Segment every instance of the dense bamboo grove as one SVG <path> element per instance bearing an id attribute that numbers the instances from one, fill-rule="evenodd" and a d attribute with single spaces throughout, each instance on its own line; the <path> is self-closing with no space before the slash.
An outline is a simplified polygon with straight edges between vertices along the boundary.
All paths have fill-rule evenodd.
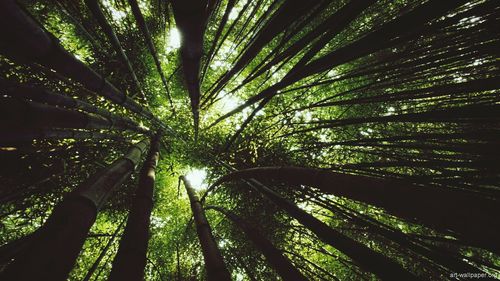
<path id="1" fill-rule="evenodd" d="M 500 2 L 493 0 L 310 0 L 174 0 L 170 1 L 114 0 L 0 0 L 0 280 L 437 280 L 500 279 L 500 127 Z"/>

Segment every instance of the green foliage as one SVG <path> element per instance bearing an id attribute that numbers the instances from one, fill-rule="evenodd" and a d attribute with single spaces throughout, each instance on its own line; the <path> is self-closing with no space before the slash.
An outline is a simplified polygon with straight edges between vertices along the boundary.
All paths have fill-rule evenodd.
<path id="1" fill-rule="evenodd" d="M 498 33 L 490 27 L 498 23 L 498 9 L 481 9 L 469 16 L 468 11 L 490 1 L 471 1 L 428 23 L 405 41 L 366 54 L 322 72 L 305 77 L 282 88 L 250 120 L 256 104 L 246 106 L 231 116 L 220 118 L 254 96 L 282 82 L 318 38 L 304 43 L 296 54 L 281 60 L 252 79 L 246 80 L 273 58 L 295 43 L 349 1 L 332 1 L 311 19 L 299 19 L 264 46 L 240 72 L 230 78 L 221 91 L 212 93 L 215 84 L 235 63 L 278 9 L 280 1 L 237 1 L 217 43 L 214 39 L 228 1 L 222 0 L 208 22 L 204 39 L 205 55 L 213 45 L 218 49 L 211 60 L 204 57 L 199 140 L 194 141 L 193 123 L 178 48 L 171 46 L 175 20 L 166 1 L 138 1 L 151 33 L 175 107 L 170 107 L 166 92 L 149 51 L 126 1 L 104 0 L 103 7 L 146 93 L 147 101 L 139 99 L 129 73 L 82 1 L 27 1 L 22 1 L 30 13 L 59 40 L 64 48 L 108 79 L 111 83 L 145 106 L 171 130 L 164 135 L 157 172 L 145 280 L 205 280 L 203 262 L 188 199 L 183 186 L 178 187 L 178 177 L 195 168 L 207 169 L 206 185 L 230 171 L 221 162 L 238 169 L 264 166 L 297 166 L 322 168 L 346 173 L 389 179 L 397 178 L 426 187 L 465 191 L 498 200 L 498 117 L 474 118 L 489 106 L 498 109 L 499 87 L 463 89 L 460 83 L 499 78 L 498 52 L 491 49 L 499 44 Z M 34 232 L 47 218 L 55 204 L 87 178 L 123 154 L 131 144 L 113 140 L 67 139 L 14 143 L 12 152 L 0 146 L 0 162 L 13 165 L 2 177 L 2 197 L 27 193 L 0 206 L 0 243 L 5 244 Z M 435 249 L 492 274 L 499 274 L 500 259 L 495 253 L 463 242 L 458 235 L 436 231 L 416 222 L 395 217 L 383 209 L 352 200 L 323 194 L 311 187 L 286 185 L 270 179 L 264 183 L 326 224 L 375 251 L 391 258 L 413 273 L 426 279 L 445 280 L 452 271 L 384 236 L 378 229 L 397 231 L 416 244 Z M 224 184 L 208 194 L 205 204 L 222 206 L 232 211 L 266 235 L 310 280 L 372 280 L 378 277 L 363 270 L 343 253 L 319 240 L 314 234 L 243 182 Z M 86 90 L 81 85 L 37 64 L 14 61 L 0 56 L 0 79 L 35 85 L 88 102 L 121 116 L 126 116 L 154 131 L 159 128 L 143 118 Z M 217 211 L 206 211 L 215 237 L 235 280 L 277 280 L 281 279 L 238 228 Z M 130 208 L 132 195 L 137 185 L 137 172 L 109 199 L 92 229 L 70 278 L 78 281 L 84 277 Z M 388 1 L 376 1 L 314 55 L 311 61 L 317 60 L 378 30 L 391 20 L 407 14 L 423 1 Z M 117 237 L 94 273 L 94 280 L 106 280 L 120 239 Z M 479 107 L 463 121 L 440 119 L 439 109 L 450 115 L 471 105 Z M 64 173 L 44 174 L 36 181 L 33 175 L 60 160 L 65 163 Z M 146 137 L 132 132 L 114 131 L 130 143 Z M 249 124 L 238 134 L 247 118 Z M 400 116 L 415 115 L 406 121 Z"/>

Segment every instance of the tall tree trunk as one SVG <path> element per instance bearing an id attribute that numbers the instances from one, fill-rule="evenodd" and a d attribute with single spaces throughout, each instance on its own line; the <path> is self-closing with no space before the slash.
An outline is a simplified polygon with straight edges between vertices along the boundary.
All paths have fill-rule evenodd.
<path id="1" fill-rule="evenodd" d="M 419 6 L 413 10 L 385 24 L 380 28 L 356 41 L 345 46 L 334 50 L 319 58 L 310 62 L 302 67 L 293 68 L 293 71 L 288 72 L 284 78 L 275 84 L 263 90 L 258 94 L 251 97 L 246 102 L 222 116 L 212 123 L 210 127 L 254 104 L 262 100 L 268 102 L 273 97 L 279 94 L 281 90 L 288 86 L 305 78 L 336 67 L 380 50 L 386 48 L 393 46 L 421 33 L 425 29 L 428 22 L 444 14 L 466 2 L 465 0 L 431 0 Z M 252 115 L 246 119 L 253 119 Z"/>
<path id="2" fill-rule="evenodd" d="M 1 98 L 0 109 L 0 128 L 14 132 L 19 131 L 24 131 L 28 129 L 53 128 L 99 129 L 123 129 L 141 132 L 148 132 L 145 128 L 139 127 L 137 124 L 131 123 L 126 120 L 114 115 L 107 117 L 103 117 L 93 114 L 86 113 L 38 103 L 34 102 L 29 102 L 11 98 Z"/>
<path id="3" fill-rule="evenodd" d="M 69 11 L 59 2 L 55 1 L 60 11 L 76 28 L 76 32 L 79 36 L 81 34 L 86 40 L 88 42 L 91 44 L 95 51 L 99 51 L 104 50 L 104 48 L 99 41 L 94 38 L 89 32 L 87 28 L 81 24 L 77 18 L 73 17 Z"/>
<path id="4" fill-rule="evenodd" d="M 8 263 L 24 252 L 29 246 L 39 232 L 40 231 L 36 231 L 32 233 L 19 238 L 9 242 L 1 246 L 0 247 L 0 266 Z"/>
<path id="5" fill-rule="evenodd" d="M 71 139 L 80 140 L 84 139 L 101 140 L 105 139 L 123 142 L 127 141 L 123 136 L 111 134 L 108 134 L 90 131 L 63 130 L 53 129 L 38 129 L 40 130 L 2 132 L 2 135 L 0 135 L 0 145 L 13 145 L 21 143 L 30 142 L 35 139 Z"/>
<path id="6" fill-rule="evenodd" d="M 294 184 L 313 186 L 326 193 L 344 197 L 384 208 L 388 212 L 411 222 L 416 221 L 447 233 L 451 230 L 461 238 L 473 244 L 498 253 L 500 249 L 489 242 L 500 236 L 500 222 L 493 217 L 500 212 L 498 202 L 490 199 L 476 196 L 470 193 L 455 190 L 451 191 L 446 189 L 414 186 L 405 182 L 382 180 L 373 178 L 336 173 L 318 169 L 294 167 L 262 167 L 233 172 L 223 177 L 214 184 L 215 185 L 227 180 L 232 180 L 240 178 L 270 179 L 283 181 Z"/>
<path id="7" fill-rule="evenodd" d="M 127 128 L 143 133 L 148 132 L 144 128 L 140 127 L 136 122 L 125 116 L 121 116 L 114 114 L 107 110 L 98 107 L 89 103 L 64 95 L 51 92 L 45 89 L 18 85 L 8 85 L 1 80 L 2 87 L 5 86 L 4 90 L 6 95 L 18 98 L 29 99 L 36 102 L 45 103 L 51 105 L 63 106 L 69 109 L 77 108 L 87 112 L 97 114 L 102 116 L 109 120 L 114 124 L 122 126 L 127 126 Z"/>
<path id="8" fill-rule="evenodd" d="M 34 20 L 17 4 L 15 0 L 5 0 L 0 2 L 0 36 L 2 39 L 0 42 L 0 51 L 8 57 L 23 61 L 35 62 L 54 70 L 60 74 L 81 83 L 85 88 L 96 93 L 96 94 L 104 97 L 116 104 L 121 105 L 127 109 L 144 117 L 156 124 L 163 124 L 156 117 L 142 106 L 128 97 L 103 77 L 97 73 L 64 49 L 57 41 L 55 37 L 42 27 Z M 15 30 L 10 26 L 16 26 Z"/>
<path id="9" fill-rule="evenodd" d="M 331 228 L 327 225 L 301 209 L 283 197 L 254 179 L 250 179 L 247 183 L 271 201 L 314 233 L 320 239 L 326 243 L 337 249 L 349 257 L 361 267 L 362 269 L 373 273 L 383 280 L 419 280 L 396 262 L 385 256 L 373 250 L 361 243 L 346 236 L 338 231 Z"/>
<path id="10" fill-rule="evenodd" d="M 98 267 L 103 258 L 106 256 L 109 249 L 118 235 L 126 219 L 124 218 L 120 224 L 118 226 L 115 231 L 108 240 L 108 241 L 101 251 L 99 255 L 90 268 L 85 276 L 82 280 L 83 281 L 90 281 L 90 279 L 93 275 L 95 271 Z"/>
<path id="11" fill-rule="evenodd" d="M 214 53 L 216 47 L 218 43 L 220 37 L 228 20 L 229 16 L 230 13 L 235 5 L 236 1 L 237 0 L 228 0 L 224 13 L 215 33 L 213 40 L 211 43 L 211 46 L 206 56 L 204 66 L 203 64 L 203 69 L 201 72 L 201 81 L 203 81 L 203 78 L 212 60 Z"/>
<path id="12" fill-rule="evenodd" d="M 155 170 L 159 159 L 160 139 L 161 137 L 158 133 L 152 140 L 150 149 L 142 168 L 139 177 L 138 187 L 135 194 L 127 223 L 120 244 L 118 251 L 113 261 L 112 269 L 108 280 L 143 280 L 144 276 L 144 271 L 147 261 L 147 252 L 149 237 L 149 228 L 151 212 L 153 207 L 153 193 L 155 181 Z"/>
<path id="13" fill-rule="evenodd" d="M 173 12 L 177 25 L 182 36 L 181 47 L 181 56 L 184 76 L 191 103 L 191 109 L 194 120 L 195 140 L 197 138 L 199 123 L 200 91 L 200 71 L 201 59 L 203 52 L 203 37 L 206 24 L 209 14 L 208 0 L 171 0 Z"/>
<path id="14" fill-rule="evenodd" d="M 35 172 L 33 170 L 30 174 L 29 181 L 25 183 L 22 183 L 19 187 L 9 190 L 3 190 L 0 193 L 0 204 L 4 204 L 33 195 L 44 190 L 46 188 L 39 188 L 38 186 L 43 184 L 58 176 L 62 175 L 66 171 L 67 167 L 66 162 L 62 159 L 57 159 L 54 163 L 47 167 L 43 167 L 43 169 Z"/>
<path id="15" fill-rule="evenodd" d="M 315 7 L 323 1 L 317 0 L 305 1 L 293 0 L 288 0 L 281 5 L 266 24 L 262 28 L 255 38 L 252 38 L 250 45 L 246 47 L 244 52 L 243 52 L 238 60 L 230 70 L 226 72 L 213 91 L 215 93 L 219 92 L 226 84 L 229 80 L 246 66 L 262 49 L 266 45 L 286 28 L 299 19 L 305 14 L 309 13 Z"/>
<path id="16" fill-rule="evenodd" d="M 322 202 L 322 199 L 318 198 L 314 202 L 325 208 L 330 210 L 337 215 L 353 222 L 357 225 L 367 227 L 370 232 L 379 234 L 397 243 L 403 247 L 407 248 L 421 255 L 437 264 L 437 265 L 444 266 L 454 272 L 468 272 L 480 274 L 483 273 L 481 270 L 471 265 L 462 259 L 452 256 L 444 251 L 438 249 L 438 247 L 431 245 L 423 245 L 412 240 L 410 236 L 404 233 L 400 230 L 380 222 L 366 215 L 360 213 L 348 207 L 344 206 L 341 207 L 326 202 Z"/>
<path id="17" fill-rule="evenodd" d="M 278 249 L 265 237 L 255 228 L 249 225 L 242 219 L 233 213 L 223 208 L 216 206 L 207 206 L 205 210 L 212 209 L 221 213 L 239 227 L 246 235 L 249 239 L 259 250 L 264 256 L 271 267 L 280 275 L 283 280 L 292 280 L 297 281 L 304 280 L 308 280 L 291 262 L 287 257 L 283 255 L 282 251 Z"/>
<path id="18" fill-rule="evenodd" d="M 170 92 L 168 87 L 168 83 L 166 78 L 163 72 L 160 61 L 158 57 L 154 43 L 147 25 L 137 2 L 137 0 L 128 0 L 130 6 L 134 17 L 140 30 L 144 37 L 149 50 L 153 58 L 156 67 L 161 79 L 166 91 L 166 95 L 173 110 L 174 109 L 172 100 Z"/>
<path id="19" fill-rule="evenodd" d="M 282 50 L 271 60 L 258 70 L 255 68 L 251 75 L 246 77 L 239 87 L 246 84 L 268 70 L 274 65 L 288 57 L 293 57 L 303 50 L 318 37 L 320 38 L 305 55 L 301 58 L 299 64 L 294 65 L 294 69 L 300 67 L 307 62 L 342 30 L 348 26 L 356 17 L 376 1 L 374 0 L 352 0 L 327 18 L 321 24 L 314 28 L 290 46 L 284 50 Z"/>
<path id="20" fill-rule="evenodd" d="M 112 27 L 104 15 L 99 3 L 99 0 L 84 0 L 87 6 L 101 27 L 104 33 L 113 46 L 115 51 L 120 58 L 122 62 L 127 68 L 132 78 L 133 83 L 136 89 L 139 93 L 143 99 L 147 100 L 140 83 L 138 79 L 130 61 L 122 47 L 120 42 Z"/>
<path id="21" fill-rule="evenodd" d="M 63 281 L 67 279 L 69 273 L 73 267 L 89 231 L 95 220 L 99 210 L 113 191 L 117 187 L 129 178 L 147 147 L 150 140 L 146 139 L 133 146 L 124 157 L 118 159 L 108 166 L 85 181 L 57 205 L 46 222 L 40 229 L 40 233 L 36 240 L 32 241 L 29 249 L 11 263 L 1 274 L 0 279 L 12 281 L 45 280 Z"/>
<path id="22" fill-rule="evenodd" d="M 210 281 L 231 281 L 231 276 L 226 266 L 212 234 L 211 228 L 206 218 L 204 210 L 198 196 L 187 179 L 183 176 L 180 177 L 184 184 L 190 201 L 198 236 L 201 246 L 204 258 L 207 275 L 207 279 Z"/>

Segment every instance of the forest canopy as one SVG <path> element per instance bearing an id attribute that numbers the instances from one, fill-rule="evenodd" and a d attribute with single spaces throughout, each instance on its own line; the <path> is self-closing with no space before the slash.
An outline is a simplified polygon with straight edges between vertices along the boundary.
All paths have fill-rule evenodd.
<path id="1" fill-rule="evenodd" d="M 494 0 L 169 0 L 1 0 L 0 7 L 0 280 L 433 280 L 500 279 L 500 127 L 500 4 Z"/>

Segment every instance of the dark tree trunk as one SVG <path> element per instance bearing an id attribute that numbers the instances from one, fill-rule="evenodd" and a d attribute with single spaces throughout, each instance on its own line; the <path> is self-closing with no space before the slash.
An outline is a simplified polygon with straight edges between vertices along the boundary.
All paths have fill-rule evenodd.
<path id="1" fill-rule="evenodd" d="M 146 130 L 127 120 L 114 115 L 107 117 L 103 117 L 93 114 L 86 113 L 38 103 L 34 102 L 29 102 L 11 98 L 2 98 L 0 105 L 0 128 L 4 130 L 8 130 L 12 132 L 29 130 L 45 128 L 45 129 L 56 128 L 94 129 L 124 129 L 142 132 L 146 132 Z"/>
<path id="2" fill-rule="evenodd" d="M 184 75 L 185 80 L 191 103 L 191 110 L 193 114 L 195 133 L 195 138 L 197 138 L 199 123 L 200 89 L 200 71 L 201 59 L 203 52 L 203 36 L 209 14 L 208 0 L 172 0 L 173 13 L 178 27 L 182 36 L 181 47 L 181 56 Z"/>
<path id="3" fill-rule="evenodd" d="M 346 236 L 338 231 L 331 228 L 327 225 L 313 216 L 307 213 L 295 205 L 278 194 L 254 179 L 250 179 L 247 183 L 262 194 L 271 201 L 310 230 L 320 239 L 326 243 L 337 249 L 349 257 L 363 269 L 376 275 L 382 279 L 387 280 L 419 280 L 399 264 L 387 257 L 373 250 L 361 243 Z"/>
<path id="4" fill-rule="evenodd" d="M 116 229 L 114 233 L 109 237 L 108 241 L 101 251 L 99 255 L 90 268 L 82 281 L 90 281 L 95 271 L 97 270 L 100 263 L 105 256 L 106 256 L 109 249 L 118 235 L 125 221 L 125 219 L 122 220 L 122 221 Z"/>
<path id="5" fill-rule="evenodd" d="M 278 249 L 265 237 L 255 228 L 249 225 L 242 219 L 233 213 L 220 207 L 214 206 L 207 206 L 206 209 L 214 209 L 221 213 L 235 224 L 245 233 L 248 238 L 259 250 L 265 257 L 270 266 L 281 276 L 283 280 L 292 280 L 297 281 L 304 280 L 308 280 L 290 261 L 287 257 L 283 255 L 282 251 Z"/>
<path id="6" fill-rule="evenodd" d="M 0 1 L 0 35 L 2 39 L 0 42 L 0 51 L 8 57 L 22 61 L 35 62 L 54 70 L 64 76 L 79 82 L 87 89 L 94 92 L 98 95 L 102 96 L 117 104 L 158 124 L 163 124 L 142 106 L 131 99 L 100 75 L 69 53 L 58 43 L 56 38 L 37 23 L 13 0 Z M 9 28 L 16 25 L 15 29 Z"/>
<path id="7" fill-rule="evenodd" d="M 140 94 L 143 99 L 147 100 L 140 83 L 132 66 L 132 64 L 123 49 L 119 40 L 112 27 L 109 23 L 104 15 L 99 3 L 99 0 L 84 0 L 87 6 L 101 27 L 104 33 L 113 46 L 115 51 L 120 58 L 122 62 L 127 68 L 132 78 L 133 83 L 136 89 Z"/>
<path id="8" fill-rule="evenodd" d="M 0 247 L 0 265 L 6 264 L 10 262 L 24 252 L 28 248 L 30 244 L 35 238 L 38 232 L 36 231 L 32 233 L 17 239 L 9 242 L 10 243 L 5 244 Z"/>
<path id="9" fill-rule="evenodd" d="M 114 259 L 112 269 L 108 280 L 135 280 L 140 281 L 144 279 L 144 271 L 147 261 L 146 256 L 149 238 L 149 228 L 151 212 L 153 207 L 153 193 L 155 181 L 155 170 L 159 159 L 160 139 L 161 135 L 156 135 L 152 141 L 150 149 L 140 173 L 138 187 L 135 194 L 127 223 L 120 244 L 118 251 Z"/>
<path id="10" fill-rule="evenodd" d="M 353 0 L 341 8 L 326 19 L 318 26 L 309 32 L 283 51 L 280 51 L 276 56 L 257 71 L 254 72 L 242 82 L 242 86 L 254 79 L 279 62 L 288 57 L 291 57 L 296 55 L 315 39 L 319 37 L 320 38 L 293 68 L 299 68 L 306 64 L 313 57 L 329 42 L 341 31 L 349 25 L 355 18 L 372 4 L 376 1 L 374 0 Z"/>
<path id="11" fill-rule="evenodd" d="M 21 186 L 13 189 L 7 190 L 1 190 L 0 195 L 0 204 L 4 204 L 24 198 L 40 192 L 46 188 L 39 188 L 38 186 L 43 184 L 58 176 L 59 176 L 65 172 L 67 168 L 66 162 L 62 159 L 57 159 L 54 163 L 47 167 L 42 167 L 42 169 L 38 171 L 31 170 L 29 178 L 27 182 L 21 184 Z"/>
<path id="12" fill-rule="evenodd" d="M 352 43 L 340 48 L 336 49 L 317 59 L 301 67 L 295 68 L 291 71 L 281 80 L 277 83 L 263 90 L 258 94 L 251 97 L 244 103 L 216 120 L 210 127 L 252 105 L 262 100 L 268 101 L 273 97 L 280 93 L 280 90 L 294 83 L 312 75 L 325 71 L 375 52 L 395 45 L 418 35 L 425 29 L 428 22 L 442 15 L 466 2 L 465 0 L 456 1 L 454 0 L 432 0 L 421 5 L 406 14 L 387 23 L 377 30 Z M 246 119 L 253 119 L 252 115 Z"/>
<path id="13" fill-rule="evenodd" d="M 196 192 L 191 186 L 188 180 L 183 175 L 179 178 L 183 181 L 190 201 L 198 236 L 201 245 L 204 258 L 207 275 L 207 279 L 210 281 L 231 281 L 231 276 L 226 266 L 212 234 L 211 228 L 206 218 L 204 210 Z"/>
<path id="14" fill-rule="evenodd" d="M 137 2 L 137 0 L 128 0 L 131 7 L 132 12 L 140 30 L 144 37 L 147 44 L 149 50 L 153 58 L 156 67 L 161 79 L 166 91 L 166 95 L 169 101 L 173 110 L 173 104 L 171 96 L 169 91 L 168 84 L 167 80 L 163 72 L 160 61 L 157 54 L 155 46 L 147 25 Z"/>
<path id="15" fill-rule="evenodd" d="M 71 139 L 80 140 L 84 139 L 101 140 L 105 139 L 123 142 L 127 140 L 120 135 L 108 134 L 90 131 L 61 130 L 53 129 L 39 129 L 41 130 L 19 131 L 3 132 L 0 136 L 0 145 L 14 145 L 16 144 L 30 142 L 35 139 Z"/>
<path id="16" fill-rule="evenodd" d="M 29 248 L 23 254 L 18 257 L 2 272 L 1 279 L 10 281 L 47 280 L 62 281 L 67 279 L 69 273 L 73 267 L 89 231 L 95 220 L 99 210 L 115 188 L 129 178 L 147 147 L 149 140 L 146 139 L 133 146 L 124 157 L 120 158 L 101 171 L 89 178 L 57 205 L 46 222 L 40 229 L 39 237 L 31 243 Z"/>
<path id="17" fill-rule="evenodd" d="M 247 65 L 262 49 L 266 45 L 287 27 L 309 12 L 323 1 L 318 0 L 302 1 L 294 0 L 290 0 L 284 2 L 273 15 L 271 19 L 262 28 L 256 37 L 251 39 L 251 44 L 247 47 L 233 67 L 228 71 L 213 90 L 216 93 L 222 89 L 230 79 Z"/>
<path id="18" fill-rule="evenodd" d="M 479 197 L 467 192 L 446 189 L 414 186 L 402 181 L 392 181 L 337 173 L 317 169 L 293 167 L 264 167 L 244 170 L 231 173 L 217 181 L 215 185 L 224 181 L 241 178 L 270 179 L 296 184 L 301 184 L 315 187 L 325 193 L 341 196 L 383 208 L 392 214 L 412 222 L 419 222 L 447 233 L 451 230 L 461 238 L 474 245 L 489 249 L 495 252 L 499 252 L 499 248 L 489 243 L 500 236 L 500 222 L 493 217 L 500 212 L 498 202 L 487 198 Z"/>
<path id="19" fill-rule="evenodd" d="M 69 109 L 77 108 L 87 112 L 96 114 L 104 117 L 112 122 L 113 126 L 123 126 L 122 129 L 129 129 L 143 133 L 148 132 L 144 128 L 140 127 L 136 122 L 127 117 L 117 115 L 86 102 L 64 95 L 51 92 L 45 89 L 16 85 L 7 85 L 6 82 L 4 90 L 7 95 L 17 98 L 29 99 L 36 102 L 44 103 L 51 105 L 63 106 Z"/>

